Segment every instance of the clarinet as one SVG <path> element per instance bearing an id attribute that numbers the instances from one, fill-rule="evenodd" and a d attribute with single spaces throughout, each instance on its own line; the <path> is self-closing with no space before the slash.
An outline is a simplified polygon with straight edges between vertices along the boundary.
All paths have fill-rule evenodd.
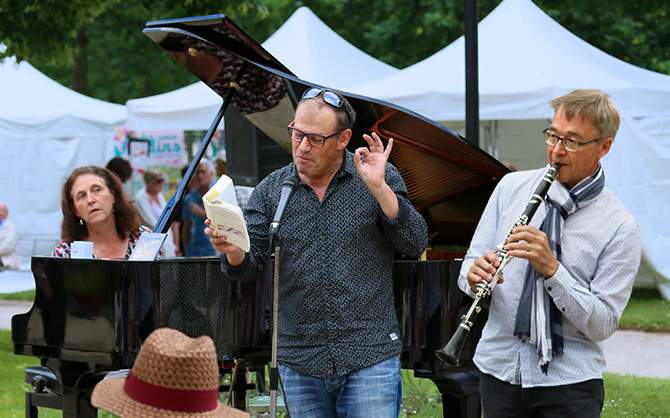
<path id="1" fill-rule="evenodd" d="M 477 316 L 481 311 L 484 299 L 491 294 L 495 286 L 499 280 L 506 265 L 513 259 L 504 248 L 508 242 L 508 238 L 516 227 L 528 225 L 542 202 L 543 202 L 550 187 L 557 175 L 559 164 L 554 164 L 548 170 L 533 194 L 530 200 L 521 214 L 517 219 L 513 225 L 504 241 L 493 249 L 500 263 L 491 281 L 477 284 L 477 292 L 470 308 L 466 314 L 462 316 L 460 324 L 446 345 L 441 349 L 435 351 L 437 358 L 442 361 L 458 367 L 461 365 L 459 359 L 464 344 Z"/>

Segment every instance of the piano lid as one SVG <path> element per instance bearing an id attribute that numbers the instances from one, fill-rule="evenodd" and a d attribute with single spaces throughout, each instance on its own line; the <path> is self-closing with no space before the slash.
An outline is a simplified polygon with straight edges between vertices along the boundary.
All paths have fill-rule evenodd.
<path id="1" fill-rule="evenodd" d="M 363 143 L 362 134 L 376 132 L 385 140 L 395 138 L 390 160 L 399 170 L 407 186 L 411 201 L 427 220 L 433 244 L 468 245 L 482 211 L 496 183 L 508 170 L 500 162 L 449 129 L 414 112 L 386 102 L 342 91 L 357 112 L 357 122 L 349 147 L 352 151 Z M 316 85 L 297 77 L 225 15 L 199 17 L 148 22 L 143 32 L 170 55 L 223 98 L 231 88 L 238 88 L 231 103 L 242 115 L 290 153 L 292 146 L 285 127 L 293 120 L 295 106 L 304 90 Z M 355 63 L 340 63 L 340 65 L 355 65 Z"/>

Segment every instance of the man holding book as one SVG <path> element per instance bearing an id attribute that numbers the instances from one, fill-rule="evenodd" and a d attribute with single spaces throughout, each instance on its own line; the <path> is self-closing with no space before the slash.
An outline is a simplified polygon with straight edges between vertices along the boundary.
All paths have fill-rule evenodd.
<path id="1" fill-rule="evenodd" d="M 418 258 L 427 246 L 427 229 L 425 221 L 408 200 L 407 189 L 397 169 L 387 162 L 394 141 L 389 140 L 386 149 L 377 134 L 363 136 L 368 145 L 352 153 L 345 149 L 352 136 L 355 112 L 345 98 L 333 91 L 314 88 L 307 91 L 298 105 L 294 120 L 288 127 L 292 143 L 293 163 L 272 173 L 259 184 L 251 196 L 245 214 L 252 247 L 248 253 L 229 243 L 211 228 L 206 229 L 214 248 L 222 253 L 222 271 L 233 280 L 250 280 L 257 276 L 269 260 L 269 227 L 278 206 L 284 180 L 294 175 L 300 181 L 284 212 L 279 235 L 282 241 L 279 306 L 278 362 L 286 403 L 292 417 L 332 417 L 353 415 L 359 417 L 398 417 L 401 398 L 400 355 L 402 348 L 393 300 L 392 273 L 394 254 L 399 253 L 411 258 Z"/>

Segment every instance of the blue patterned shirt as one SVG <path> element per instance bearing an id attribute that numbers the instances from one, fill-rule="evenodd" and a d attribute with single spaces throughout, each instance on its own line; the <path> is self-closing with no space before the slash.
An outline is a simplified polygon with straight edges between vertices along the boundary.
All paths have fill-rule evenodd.
<path id="1" fill-rule="evenodd" d="M 427 229 L 425 221 L 408 200 L 406 187 L 397 169 L 388 163 L 386 169 L 386 182 L 397 195 L 400 206 L 398 217 L 393 220 L 386 219 L 379 204 L 357 173 L 353 161 L 353 154 L 347 151 L 342 166 L 329 185 L 321 202 L 313 190 L 301 181 L 287 206 L 279 232 L 282 239 L 279 306 L 278 358 L 281 363 L 302 373 L 318 377 L 347 374 L 399 355 L 402 349 L 394 304 L 392 277 L 394 254 L 399 253 L 411 258 L 418 258 L 427 247 Z M 284 179 L 292 175 L 297 177 L 296 166 L 292 163 L 272 173 L 259 184 L 252 194 L 245 213 L 252 246 L 243 263 L 236 268 L 229 266 L 222 255 L 222 269 L 231 279 L 250 280 L 256 277 L 269 260 L 269 225 L 276 211 Z"/>

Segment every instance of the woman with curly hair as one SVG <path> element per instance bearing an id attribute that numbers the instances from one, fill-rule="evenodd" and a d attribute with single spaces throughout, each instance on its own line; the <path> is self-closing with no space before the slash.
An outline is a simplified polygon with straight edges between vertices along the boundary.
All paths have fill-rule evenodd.
<path id="1" fill-rule="evenodd" d="M 132 202 L 123 190 L 119 178 L 107 169 L 95 166 L 86 166 L 75 169 L 63 186 L 61 198 L 63 217 L 61 232 L 62 241 L 54 248 L 52 255 L 58 257 L 70 257 L 70 242 L 82 240 L 93 242 L 94 258 L 129 258 L 142 232 L 149 232 L 149 229 L 140 225 L 140 217 Z"/>

